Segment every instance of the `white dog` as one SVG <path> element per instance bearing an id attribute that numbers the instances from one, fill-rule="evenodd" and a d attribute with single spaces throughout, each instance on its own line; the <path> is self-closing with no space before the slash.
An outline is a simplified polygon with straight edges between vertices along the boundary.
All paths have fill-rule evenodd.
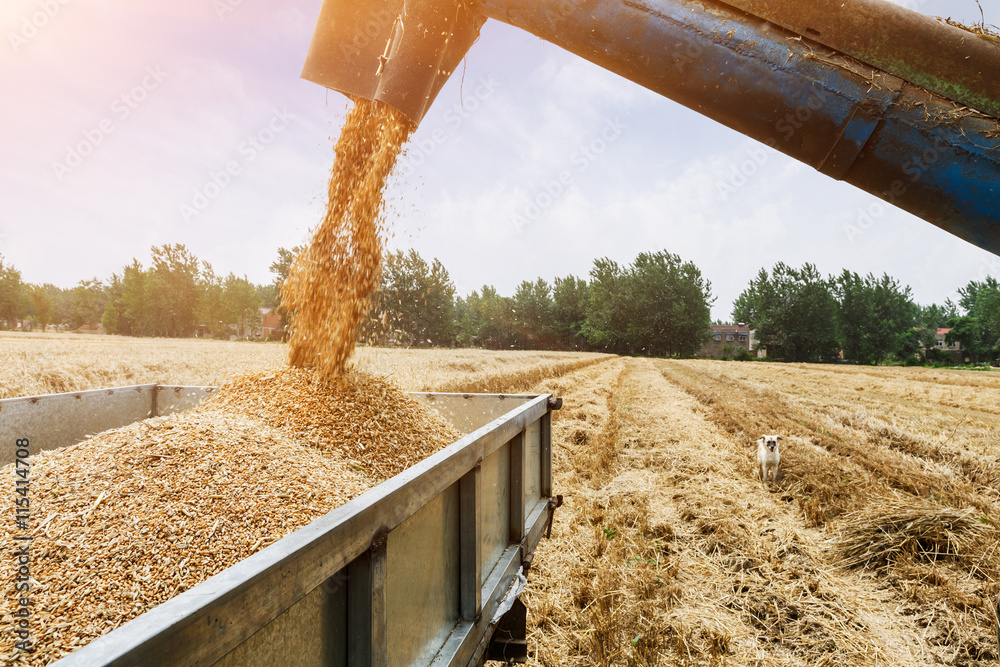
<path id="1" fill-rule="evenodd" d="M 764 435 L 757 442 L 758 446 L 757 459 L 758 457 L 759 474 L 761 481 L 768 484 L 768 473 L 770 473 L 770 482 L 776 482 L 780 460 L 779 443 L 781 439 L 781 435 Z"/>

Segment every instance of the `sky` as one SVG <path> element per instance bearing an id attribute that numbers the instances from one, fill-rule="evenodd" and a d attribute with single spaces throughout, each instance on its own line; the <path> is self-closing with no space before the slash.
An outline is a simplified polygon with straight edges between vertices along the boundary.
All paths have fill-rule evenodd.
<path id="1" fill-rule="evenodd" d="M 956 298 L 956 288 L 989 275 L 1000 276 L 1000 259 L 866 193 L 830 178 L 709 119 L 518 29 L 490 20 L 455 76 L 447 83 L 409 143 L 387 190 L 392 249 L 413 249 L 444 262 L 461 296 L 488 283 L 509 296 L 521 281 L 587 274 L 598 256 L 628 264 L 639 252 L 666 250 L 695 263 L 713 286 L 713 319 L 729 320 L 732 302 L 763 266 L 813 263 L 823 272 L 888 273 L 912 288 L 916 301 L 927 304 Z M 321 0 L 176 0 L 154 3 L 131 0 L 5 0 L 0 7 L 0 87 L 5 93 L 0 108 L 0 254 L 29 281 L 69 287 L 86 278 L 107 279 L 135 259 L 148 266 L 151 245 L 181 242 L 222 276 L 232 271 L 257 283 L 272 282 L 269 267 L 279 248 L 302 244 L 322 216 L 334 142 L 348 106 L 347 98 L 299 78 Z M 975 0 L 899 0 L 917 11 L 972 23 L 981 20 Z M 1000 0 L 981 0 L 987 23 L 1000 23 Z M 582 150 L 600 137 L 602 150 L 581 160 Z M 746 180 L 733 180 L 748 159 L 756 166 Z M 858 220 L 877 211 L 859 235 Z"/>

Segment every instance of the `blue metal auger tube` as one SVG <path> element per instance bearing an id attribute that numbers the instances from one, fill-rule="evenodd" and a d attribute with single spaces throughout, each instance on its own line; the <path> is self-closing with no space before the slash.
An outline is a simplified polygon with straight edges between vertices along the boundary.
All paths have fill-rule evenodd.
<path id="1" fill-rule="evenodd" d="M 993 253 L 1000 253 L 1000 122 L 788 30 L 721 3 L 674 0 L 586 0 L 572 3 L 519 0 L 481 0 L 480 8 L 487 16 L 518 26 L 797 159 L 834 178 L 846 181 Z"/>
<path id="2" fill-rule="evenodd" d="M 483 22 L 489 17 L 523 29 L 805 163 L 831 177 L 849 183 L 995 254 L 1000 254 L 1000 120 L 994 115 L 1000 107 L 1000 44 L 879 0 L 816 0 L 815 7 L 788 0 L 402 0 L 325 0 L 303 76 L 326 87 L 387 102 L 419 123 L 447 78 L 474 42 Z M 383 33 L 359 40 L 356 31 L 367 26 Z"/>

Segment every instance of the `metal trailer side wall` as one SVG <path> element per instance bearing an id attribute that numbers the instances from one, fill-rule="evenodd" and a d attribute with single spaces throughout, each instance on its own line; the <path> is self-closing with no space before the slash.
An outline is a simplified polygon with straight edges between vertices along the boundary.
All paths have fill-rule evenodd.
<path id="1" fill-rule="evenodd" d="M 480 658 L 494 627 L 493 616 L 526 559 L 530 558 L 545 528 L 550 487 L 550 405 L 548 396 L 424 395 L 414 395 L 471 431 L 459 441 L 305 527 L 57 662 L 60 667 L 124 665 L 275 665 L 471 665 Z"/>
<path id="2" fill-rule="evenodd" d="M 26 438 L 30 441 L 29 452 L 33 455 L 43 451 L 56 449 L 75 444 L 92 435 L 151 417 L 168 414 L 193 407 L 214 390 L 210 387 L 172 386 L 149 384 L 0 400 L 0 467 L 13 462 L 15 457 L 14 440 Z"/>

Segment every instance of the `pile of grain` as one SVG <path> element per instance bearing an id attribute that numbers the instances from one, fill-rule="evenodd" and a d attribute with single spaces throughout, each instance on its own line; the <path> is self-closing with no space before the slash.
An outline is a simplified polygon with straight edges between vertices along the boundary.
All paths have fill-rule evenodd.
<path id="1" fill-rule="evenodd" d="M 289 367 L 278 372 L 243 374 L 225 384 L 205 407 L 245 413 L 272 427 L 293 431 L 297 437 L 322 450 L 336 453 L 386 479 L 417 463 L 440 446 L 458 439 L 459 434 L 416 401 L 404 395 L 389 379 L 357 370 L 350 370 L 332 378 L 323 378 L 309 371 Z"/>
<path id="2" fill-rule="evenodd" d="M 78 445 L 34 457 L 32 473 L 33 548 L 32 633 L 38 649 L 32 654 L 17 653 L 7 641 L 0 650 L 1 664 L 41 665 L 66 654 L 269 545 L 460 437 L 454 429 L 387 381 L 355 371 L 325 382 L 300 369 L 286 369 L 238 377 L 221 388 L 217 397 L 197 410 L 153 419 L 101 434 Z M 4 559 L 1 569 L 0 636 L 13 637 L 14 559 Z M 14 534 L 12 522 L 0 523 L 0 541 L 9 545 Z M 9 480 L 14 474 L 9 465 L 0 472 Z"/>
<path id="3" fill-rule="evenodd" d="M 297 258 L 282 286 L 282 306 L 291 316 L 290 363 L 294 366 L 313 369 L 330 378 L 341 371 L 353 350 L 358 327 L 370 309 L 372 296 L 380 280 L 383 240 L 381 217 L 383 206 L 382 191 L 403 145 L 415 126 L 402 113 L 380 102 L 358 99 L 346 120 L 335 148 L 336 156 L 329 183 L 327 211 L 310 244 Z"/>

